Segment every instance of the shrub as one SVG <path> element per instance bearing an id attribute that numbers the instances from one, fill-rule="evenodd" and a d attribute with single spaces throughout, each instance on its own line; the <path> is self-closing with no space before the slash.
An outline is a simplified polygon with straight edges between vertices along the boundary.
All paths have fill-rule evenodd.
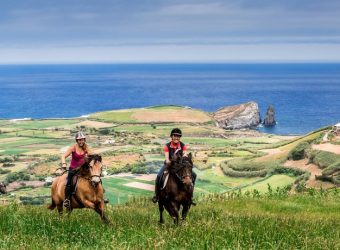
<path id="1" fill-rule="evenodd" d="M 6 174 L 12 171 L 8 169 L 0 169 L 0 174 Z"/>
<path id="2" fill-rule="evenodd" d="M 306 151 L 310 149 L 310 145 L 309 143 L 304 141 L 304 142 L 299 143 L 296 147 L 291 150 L 288 155 L 288 159 L 297 160 L 299 160 L 305 158 L 307 153 Z"/>
<path id="3" fill-rule="evenodd" d="M 100 129 L 99 132 L 101 135 L 109 135 L 110 134 L 110 130 L 106 128 L 102 129 Z"/>
<path id="4" fill-rule="evenodd" d="M 12 163 L 11 163 L 5 163 L 4 162 L 3 167 L 12 167 L 16 165 Z"/>
<path id="5" fill-rule="evenodd" d="M 264 169 L 265 167 L 263 163 L 252 162 L 243 160 L 235 159 L 237 160 L 234 160 L 228 161 L 227 166 L 233 170 L 238 171 L 256 171 Z"/>
<path id="6" fill-rule="evenodd" d="M 30 175 L 26 173 L 22 172 L 18 172 L 14 173 L 9 173 L 6 177 L 5 181 L 6 183 L 10 183 L 16 181 L 26 181 L 30 180 Z"/>
<path id="7" fill-rule="evenodd" d="M 298 169 L 290 168 L 279 166 L 270 171 L 271 176 L 272 175 L 277 174 L 284 174 L 295 177 L 298 176 L 300 176 L 306 173 L 305 171 Z"/>
<path id="8" fill-rule="evenodd" d="M 263 177 L 267 175 L 267 170 L 263 169 L 264 170 L 252 171 L 236 171 L 232 169 L 227 167 L 223 167 L 222 169 L 225 175 L 232 177 L 243 177 L 247 178 L 256 177 Z"/>
<path id="9" fill-rule="evenodd" d="M 340 156 L 336 154 L 330 152 L 324 151 L 320 151 L 314 150 L 310 153 L 309 157 L 309 161 L 317 165 L 322 169 L 324 169 L 335 163 L 340 161 Z"/>
<path id="10" fill-rule="evenodd" d="M 5 158 L 0 159 L 0 163 L 9 163 L 15 161 L 13 159 L 9 157 L 5 157 Z"/>
<path id="11" fill-rule="evenodd" d="M 339 162 L 334 162 L 336 163 L 332 164 L 323 170 L 322 173 L 324 175 L 332 175 L 337 172 L 340 172 L 340 161 L 337 161 Z"/>
<path id="12" fill-rule="evenodd" d="M 142 162 L 134 165 L 132 168 L 131 172 L 134 174 L 147 174 L 154 173 L 158 171 L 162 163 L 163 162 L 156 161 L 155 162 L 143 163 Z"/>

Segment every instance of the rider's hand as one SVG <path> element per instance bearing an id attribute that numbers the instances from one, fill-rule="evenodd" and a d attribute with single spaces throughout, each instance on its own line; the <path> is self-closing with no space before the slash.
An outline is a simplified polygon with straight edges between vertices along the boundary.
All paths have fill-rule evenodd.
<path id="1" fill-rule="evenodd" d="M 165 162 L 168 166 L 171 162 L 170 160 L 166 159 Z"/>

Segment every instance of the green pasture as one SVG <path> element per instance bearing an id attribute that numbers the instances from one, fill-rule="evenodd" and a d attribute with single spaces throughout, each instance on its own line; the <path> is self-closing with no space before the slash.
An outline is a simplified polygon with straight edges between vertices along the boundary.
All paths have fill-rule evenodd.
<path id="1" fill-rule="evenodd" d="M 117 206 L 107 206 L 106 211 L 112 224 L 104 225 L 100 222 L 99 216 L 93 211 L 84 209 L 73 211 L 70 216 L 59 216 L 56 211 L 48 211 L 45 206 L 24 206 L 18 205 L 0 206 L 0 245 L 2 249 L 139 249 L 304 249 L 340 249 L 340 199 L 339 194 L 320 194 L 315 195 L 278 196 L 254 198 L 241 196 L 219 197 L 212 196 L 202 200 L 196 207 L 192 207 L 184 224 L 178 226 L 174 225 L 169 215 L 165 212 L 165 222 L 163 226 L 158 224 L 159 215 L 157 206 L 146 199 L 131 199 L 128 204 Z"/>
<path id="2" fill-rule="evenodd" d="M 23 137 L 18 140 L 14 141 L 4 142 L 0 144 L 0 155 L 13 155 L 20 154 L 31 151 L 33 150 L 28 146 L 32 145 L 33 149 L 40 149 L 38 148 L 34 148 L 34 145 L 39 144 L 41 144 L 40 150 L 41 149 L 45 148 L 42 146 L 45 144 L 52 144 L 56 146 L 57 148 L 60 147 L 64 146 L 69 145 L 69 144 L 68 140 L 64 140 L 56 138 L 55 139 L 34 137 Z"/>
<path id="3" fill-rule="evenodd" d="M 201 137 L 203 138 L 195 137 L 187 137 L 189 138 L 185 138 L 185 142 L 190 145 L 190 144 L 197 145 L 205 145 L 213 147 L 228 147 L 236 144 L 226 139 L 218 138 L 207 138 Z"/>
<path id="4" fill-rule="evenodd" d="M 45 119 L 43 120 L 29 120 L 12 122 L 8 120 L 4 120 L 0 122 L 0 126 L 2 127 L 18 129 L 41 129 L 52 128 L 69 125 L 75 123 L 79 122 L 79 120 L 77 119 L 59 119 L 61 120 L 56 119 L 48 120 L 49 119 Z"/>
<path id="5" fill-rule="evenodd" d="M 135 120 L 132 116 L 134 114 L 133 109 L 128 109 L 130 110 L 123 110 L 111 111 L 107 111 L 95 113 L 90 115 L 89 118 L 106 122 L 136 122 L 136 118 Z"/>
<path id="6" fill-rule="evenodd" d="M 147 111 L 163 111 L 166 116 L 166 112 L 173 111 L 185 110 L 189 110 L 192 114 L 192 116 L 199 115 L 201 116 L 202 114 L 206 115 L 206 113 L 202 111 L 193 109 L 187 109 L 183 107 L 179 106 L 154 106 L 156 107 L 140 108 L 135 109 L 117 110 L 100 112 L 92 114 L 88 117 L 91 119 L 94 119 L 107 122 L 129 123 L 138 123 L 137 119 L 133 117 L 133 115 L 144 110 Z"/>
<path id="7" fill-rule="evenodd" d="M 210 182 L 213 184 L 223 184 L 225 187 L 232 188 L 243 185 L 245 185 L 253 183 L 261 179 L 261 178 L 257 177 L 249 178 L 237 178 L 226 176 L 221 172 L 216 172 L 215 169 L 209 169 L 201 171 L 197 169 L 193 170 L 197 173 L 198 179 L 197 183 L 199 184 L 200 180 L 204 181 L 205 182 Z"/>
<path id="8" fill-rule="evenodd" d="M 265 178 L 262 180 L 256 181 L 254 184 L 250 185 L 245 185 L 247 186 L 241 189 L 244 192 L 248 191 L 252 191 L 255 189 L 261 193 L 264 193 L 268 191 L 268 183 L 273 190 L 284 187 L 293 184 L 296 178 L 287 175 L 279 174 L 280 175 L 275 175 L 268 177 L 270 178 Z"/>
<path id="9" fill-rule="evenodd" d="M 66 137 L 64 136 L 71 137 L 69 131 L 64 131 L 46 130 L 38 130 L 24 129 L 26 130 L 21 130 L 16 132 L 6 133 L 6 135 L 13 137 L 18 137 L 22 136 L 23 137 L 50 138 L 57 138 L 55 139 Z"/>
<path id="10" fill-rule="evenodd" d="M 163 138 L 170 138 L 169 134 L 170 134 L 171 129 L 175 127 L 176 125 L 167 124 L 157 125 L 159 124 L 155 125 L 154 124 L 155 128 L 148 124 L 149 125 L 144 125 L 138 124 L 134 125 L 128 124 L 121 124 L 123 125 L 116 126 L 114 129 L 115 131 L 120 132 L 139 133 L 144 133 L 147 135 L 151 134 Z"/>
<path id="11" fill-rule="evenodd" d="M 129 199 L 129 198 L 141 196 L 148 196 L 152 197 L 153 192 L 146 190 L 131 187 L 125 186 L 123 185 L 132 182 L 139 182 L 143 183 L 144 182 L 140 180 L 136 180 L 133 178 L 103 178 L 103 183 L 105 190 L 105 197 L 110 199 L 110 204 L 121 204 L 126 203 Z"/>
<path id="12" fill-rule="evenodd" d="M 154 106 L 151 106 L 146 108 L 146 109 L 153 110 L 163 110 L 161 111 L 165 110 L 163 111 L 172 110 L 181 110 L 185 107 L 184 106 L 174 105 L 158 105 Z"/>

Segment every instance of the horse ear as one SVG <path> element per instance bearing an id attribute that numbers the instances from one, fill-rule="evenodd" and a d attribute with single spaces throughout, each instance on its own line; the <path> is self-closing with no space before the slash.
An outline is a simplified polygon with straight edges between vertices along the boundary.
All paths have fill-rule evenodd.
<path id="1" fill-rule="evenodd" d="M 171 157 L 171 161 L 177 161 L 178 157 L 177 154 L 175 154 Z"/>
<path id="2" fill-rule="evenodd" d="M 191 161 L 192 159 L 192 155 L 191 151 L 188 155 L 188 157 Z"/>

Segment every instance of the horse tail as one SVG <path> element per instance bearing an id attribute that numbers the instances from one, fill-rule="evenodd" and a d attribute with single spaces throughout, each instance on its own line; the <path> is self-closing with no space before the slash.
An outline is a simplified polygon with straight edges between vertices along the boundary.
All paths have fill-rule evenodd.
<path id="1" fill-rule="evenodd" d="M 52 202 L 48 207 L 48 209 L 53 210 L 56 206 L 55 202 L 54 202 L 52 198 Z"/>

